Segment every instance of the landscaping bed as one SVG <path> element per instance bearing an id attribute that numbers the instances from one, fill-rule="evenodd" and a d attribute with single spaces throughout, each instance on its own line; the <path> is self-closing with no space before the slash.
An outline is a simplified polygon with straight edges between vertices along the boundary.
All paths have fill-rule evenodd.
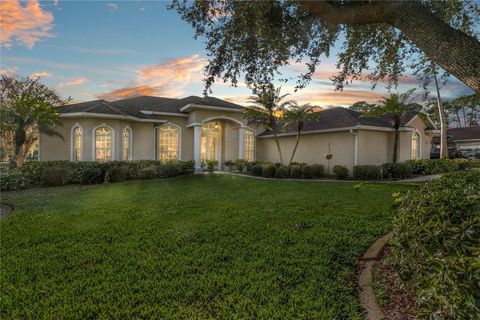
<path id="1" fill-rule="evenodd" d="M 406 191 L 417 187 L 403 185 L 343 183 L 311 183 L 288 181 L 263 181 L 228 175 L 204 175 L 167 180 L 150 180 L 98 185 L 40 188 L 2 193 L 2 201 L 14 205 L 15 211 L 0 223 L 2 265 L 0 313 L 1 318 L 148 318 L 181 319 L 234 318 L 243 319 L 363 319 L 363 312 L 357 299 L 355 275 L 359 258 L 376 238 L 391 229 L 392 193 Z"/>

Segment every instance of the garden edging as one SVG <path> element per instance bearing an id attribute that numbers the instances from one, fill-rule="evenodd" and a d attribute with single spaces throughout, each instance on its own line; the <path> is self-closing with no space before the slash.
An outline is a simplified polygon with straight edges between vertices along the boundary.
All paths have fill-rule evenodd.
<path id="1" fill-rule="evenodd" d="M 358 278 L 358 286 L 360 303 L 366 312 L 365 320 L 379 320 L 386 319 L 385 314 L 378 303 L 372 286 L 373 280 L 372 269 L 375 262 L 379 261 L 383 250 L 388 242 L 392 237 L 394 233 L 390 232 L 377 240 L 373 243 L 360 260 L 365 262 L 364 266 Z"/>

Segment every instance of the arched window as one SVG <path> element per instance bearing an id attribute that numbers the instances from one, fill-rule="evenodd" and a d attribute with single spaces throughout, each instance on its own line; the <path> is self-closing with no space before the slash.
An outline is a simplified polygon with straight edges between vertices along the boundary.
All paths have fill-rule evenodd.
<path id="1" fill-rule="evenodd" d="M 247 129 L 246 128 L 245 133 L 244 144 L 245 160 L 250 161 L 254 161 L 255 159 L 255 132 L 251 130 Z"/>
<path id="2" fill-rule="evenodd" d="M 180 129 L 173 125 L 162 125 L 157 130 L 157 160 L 173 160 L 180 159 Z"/>
<path id="3" fill-rule="evenodd" d="M 132 135 L 131 130 L 128 126 L 123 130 L 122 139 L 123 139 L 122 144 L 122 160 L 131 160 L 132 158 L 132 150 L 131 152 L 132 145 L 131 147 Z"/>
<path id="4" fill-rule="evenodd" d="M 72 147 L 71 158 L 72 161 L 79 161 L 83 160 L 83 131 L 80 125 L 76 124 L 72 129 L 71 139 L 72 143 Z"/>
<path id="5" fill-rule="evenodd" d="M 95 129 L 95 145 L 94 143 L 95 151 L 95 161 L 106 161 L 113 160 L 113 132 L 111 128 L 102 126 Z"/>
<path id="6" fill-rule="evenodd" d="M 411 145 L 412 149 L 411 150 L 411 158 L 414 160 L 420 159 L 420 136 L 418 132 L 414 132 L 412 136 L 412 140 Z"/>

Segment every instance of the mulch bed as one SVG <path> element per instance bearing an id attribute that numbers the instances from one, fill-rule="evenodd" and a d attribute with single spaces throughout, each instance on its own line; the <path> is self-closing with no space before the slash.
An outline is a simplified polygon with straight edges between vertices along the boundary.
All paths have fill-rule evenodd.
<path id="1" fill-rule="evenodd" d="M 380 263 L 375 263 L 374 267 L 378 270 L 381 277 L 386 288 L 387 296 L 387 305 L 382 308 L 388 320 L 418 320 L 421 319 L 415 315 L 421 311 L 414 303 L 415 299 L 415 295 L 404 288 L 402 288 L 401 281 L 392 266 L 386 260 L 389 254 L 390 250 L 388 246 L 384 249 Z M 378 281 L 378 279 L 374 279 L 374 281 Z"/>

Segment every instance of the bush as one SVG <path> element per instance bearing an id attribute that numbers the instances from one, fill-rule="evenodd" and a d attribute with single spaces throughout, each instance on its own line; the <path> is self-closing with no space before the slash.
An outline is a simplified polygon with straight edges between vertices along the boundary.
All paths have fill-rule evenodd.
<path id="1" fill-rule="evenodd" d="M 263 172 L 263 166 L 259 164 L 254 164 L 250 169 L 250 173 L 255 176 L 262 176 Z"/>
<path id="2" fill-rule="evenodd" d="M 166 162 L 156 169 L 157 171 L 156 177 L 163 177 L 167 178 L 174 177 L 178 176 L 180 174 L 180 170 L 181 168 L 178 163 L 174 162 Z M 148 180 L 148 177 L 143 178 Z"/>
<path id="3" fill-rule="evenodd" d="M 51 166 L 44 169 L 41 176 L 41 184 L 48 186 L 61 186 L 66 185 L 70 183 L 71 168 L 65 165 L 61 165 L 59 166 Z"/>
<path id="4" fill-rule="evenodd" d="M 382 173 L 383 179 L 404 179 L 409 178 L 413 175 L 412 169 L 409 163 L 387 163 L 382 165 Z"/>
<path id="5" fill-rule="evenodd" d="M 0 171 L 0 190 L 2 191 L 19 190 L 27 188 L 29 184 L 29 180 L 24 172 L 18 169 L 11 169 L 13 170 Z"/>
<path id="6" fill-rule="evenodd" d="M 333 171 L 337 179 L 344 180 L 344 179 L 348 178 L 348 169 L 344 166 L 339 165 L 335 165 L 333 168 Z"/>
<path id="7" fill-rule="evenodd" d="M 225 162 L 224 160 L 224 165 L 229 168 L 229 172 L 230 170 L 231 172 L 234 165 L 234 162 L 231 160 L 226 160 Z"/>
<path id="8" fill-rule="evenodd" d="M 190 175 L 194 173 L 195 169 L 195 161 L 193 160 L 189 160 L 187 161 L 178 161 L 179 171 L 178 169 L 178 174 L 183 175 Z"/>
<path id="9" fill-rule="evenodd" d="M 412 190 L 396 199 L 397 207 L 394 222 L 394 237 L 392 252 L 399 274 L 409 288 L 413 290 L 426 315 L 433 319 L 480 319 L 479 303 L 480 299 L 479 247 L 480 239 L 480 172 L 464 172 L 462 173 L 449 173 L 424 185 L 420 190 Z"/>
<path id="10" fill-rule="evenodd" d="M 380 166 L 370 165 L 358 165 L 353 167 L 353 175 L 354 179 L 361 180 L 380 180 L 381 178 L 381 168 Z"/>
<path id="11" fill-rule="evenodd" d="M 462 170 L 466 169 L 468 165 L 468 161 L 465 159 L 426 159 L 422 160 L 408 160 L 407 162 L 411 167 L 414 174 L 427 175 L 444 173 Z"/>
<path id="12" fill-rule="evenodd" d="M 272 164 L 265 164 L 263 167 L 262 176 L 266 178 L 270 178 L 274 177 L 276 169 L 276 167 Z"/>
<path id="13" fill-rule="evenodd" d="M 138 178 L 141 179 L 153 179 L 159 177 L 161 173 L 159 171 L 157 166 L 153 165 L 149 165 L 141 167 L 138 173 Z M 165 171 L 164 174 L 166 174 Z"/>
<path id="14" fill-rule="evenodd" d="M 284 179 L 289 177 L 289 168 L 285 166 L 276 167 L 275 165 L 276 169 L 274 177 L 280 179 Z"/>
<path id="15" fill-rule="evenodd" d="M 239 160 L 236 160 L 234 164 L 236 168 L 239 173 L 243 173 L 244 171 L 245 165 L 247 161 L 242 159 L 237 159 Z"/>
<path id="16" fill-rule="evenodd" d="M 213 172 L 216 167 L 218 166 L 219 162 L 216 160 L 208 160 L 207 163 L 207 170 L 211 172 Z"/>
<path id="17" fill-rule="evenodd" d="M 113 165 L 108 168 L 107 168 L 104 180 L 104 182 L 113 182 L 111 183 L 119 182 L 127 180 L 128 176 L 128 173 L 127 166 L 122 163 L 118 163 L 120 164 Z"/>
<path id="18" fill-rule="evenodd" d="M 303 178 L 303 169 L 301 165 L 296 164 L 289 166 L 290 176 L 290 177 L 295 179 L 299 179 Z"/>
<path id="19" fill-rule="evenodd" d="M 322 177 L 324 173 L 324 169 L 323 165 L 315 164 L 311 165 L 308 165 L 303 167 L 304 171 L 304 178 L 309 179 L 318 179 Z"/>
<path id="20" fill-rule="evenodd" d="M 103 183 L 105 179 L 105 172 L 102 167 L 97 165 L 93 162 L 89 163 L 78 163 L 75 168 L 72 174 L 72 183 L 89 184 L 96 184 Z"/>

